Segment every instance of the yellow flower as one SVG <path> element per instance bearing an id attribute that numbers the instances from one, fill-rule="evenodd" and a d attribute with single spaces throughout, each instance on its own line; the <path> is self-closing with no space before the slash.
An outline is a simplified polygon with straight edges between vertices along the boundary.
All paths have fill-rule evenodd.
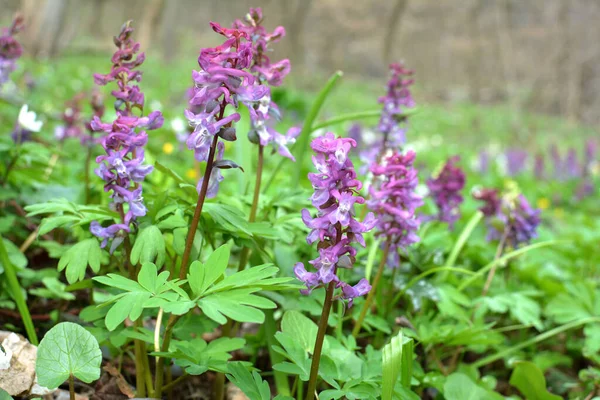
<path id="1" fill-rule="evenodd" d="M 550 200 L 544 197 L 537 199 L 537 207 L 543 210 L 548 209 L 550 206 L 551 205 Z"/>
<path id="2" fill-rule="evenodd" d="M 172 143 L 168 142 L 166 142 L 165 144 L 164 142 L 162 149 L 165 154 L 170 154 L 174 151 L 174 147 Z"/>
<path id="3" fill-rule="evenodd" d="M 194 180 L 198 178 L 198 175 L 196 170 L 194 169 L 188 169 L 186 172 L 186 177 L 187 177 Z"/>

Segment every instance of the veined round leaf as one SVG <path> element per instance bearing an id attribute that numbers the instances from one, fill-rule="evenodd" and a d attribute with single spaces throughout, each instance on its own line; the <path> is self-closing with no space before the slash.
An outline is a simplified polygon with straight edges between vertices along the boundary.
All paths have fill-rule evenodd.
<path id="1" fill-rule="evenodd" d="M 37 354 L 36 369 L 39 384 L 50 389 L 55 389 L 66 381 L 72 375 L 84 382 L 89 383 L 99 379 L 102 356 L 97 340 L 89 332 L 79 325 L 68 322 L 63 322 L 53 327 L 44 337 L 39 345 Z"/>

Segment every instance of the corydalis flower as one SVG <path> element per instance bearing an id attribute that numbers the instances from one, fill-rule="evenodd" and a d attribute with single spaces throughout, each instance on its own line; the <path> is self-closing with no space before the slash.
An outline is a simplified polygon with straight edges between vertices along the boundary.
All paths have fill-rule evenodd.
<path id="1" fill-rule="evenodd" d="M 187 148 L 194 150 L 196 161 L 208 161 L 218 151 L 214 167 L 218 169 L 234 168 L 239 167 L 235 163 L 222 159 L 222 150 L 217 149 L 218 138 L 228 141 L 236 140 L 236 130 L 232 125 L 240 119 L 240 113 L 233 113 L 226 116 L 226 109 L 228 105 L 237 109 L 240 102 L 247 105 L 258 102 L 268 95 L 269 89 L 261 85 L 255 85 L 256 78 L 248 71 L 252 62 L 252 43 L 248 41 L 248 34 L 242 30 L 223 28 L 218 23 L 210 22 L 214 31 L 225 36 L 225 40 L 219 47 L 202 49 L 198 60 L 200 71 L 193 71 L 192 75 L 195 85 L 191 93 L 190 108 L 184 113 L 194 131 L 186 139 Z M 212 170 L 210 175 L 207 190 L 212 189 L 207 194 L 214 197 L 218 189 L 218 184 L 223 178 L 220 172 Z M 204 181 L 200 180 L 197 187 L 199 194 Z"/>
<path id="2" fill-rule="evenodd" d="M 415 106 L 410 89 L 410 86 L 414 83 L 413 79 L 409 78 L 414 72 L 408 69 L 400 62 L 389 65 L 391 76 L 387 83 L 385 95 L 380 97 L 378 101 L 383 107 L 377 129 L 382 136 L 376 140 L 373 144 L 361 151 L 360 157 L 364 164 L 369 166 L 377 161 L 387 149 L 395 149 L 401 147 L 405 142 L 406 123 L 407 119 L 404 114 L 406 110 Z"/>
<path id="3" fill-rule="evenodd" d="M 352 139 L 335 137 L 333 133 L 328 133 L 313 140 L 311 146 L 314 151 L 313 162 L 318 172 L 307 175 L 315 191 L 311 198 L 312 204 L 318 209 L 314 218 L 306 208 L 302 212 L 302 220 L 311 230 L 307 238 L 309 245 L 318 240 L 319 257 L 310 262 L 317 272 L 308 272 L 302 263 L 297 263 L 294 268 L 297 278 L 306 284 L 307 288 L 303 293 L 307 294 L 315 288 L 335 282 L 337 288 L 341 288 L 340 298 L 348 300 L 351 307 L 354 298 L 365 295 L 371 288 L 367 280 L 363 279 L 354 286 L 340 280 L 336 273 L 337 268 L 351 268 L 355 261 L 356 249 L 352 246 L 353 242 L 365 246 L 362 234 L 372 229 L 376 222 L 372 213 L 368 214 L 362 223 L 355 219 L 353 207 L 356 203 L 361 204 L 366 201 L 357 194 L 362 185 L 356 178 L 356 173 L 348 154 L 352 147 L 356 147 L 356 142 Z"/>
<path id="4" fill-rule="evenodd" d="M 22 30 L 24 26 L 23 22 L 23 18 L 21 15 L 17 15 L 9 28 L 3 28 L 0 34 L 0 87 L 9 80 L 9 75 L 16 69 L 16 60 L 20 58 L 22 54 L 22 47 L 19 42 L 15 39 L 14 35 L 15 35 Z"/>
<path id="5" fill-rule="evenodd" d="M 277 62 L 272 62 L 267 54 L 270 50 L 269 46 L 285 36 L 285 29 L 279 25 L 273 32 L 268 32 L 262 24 L 263 17 L 261 8 L 251 8 L 244 20 L 236 20 L 233 25 L 234 29 L 244 32 L 252 43 L 252 63 L 250 70 L 256 78 L 253 85 L 263 85 L 267 90 L 262 98 L 257 101 L 253 99 L 242 101 L 246 103 L 250 112 L 252 129 L 249 133 L 249 139 L 254 143 L 264 146 L 270 145 L 283 156 L 295 161 L 295 157 L 289 152 L 288 146 L 294 143 L 300 131 L 299 129 L 291 129 L 284 135 L 275 130 L 272 126 L 274 122 L 280 119 L 280 112 L 276 103 L 272 101 L 269 86 L 281 86 L 284 77 L 290 72 L 290 63 L 288 59 L 284 59 Z"/>
<path id="6" fill-rule="evenodd" d="M 510 149 L 505 152 L 507 170 L 508 176 L 514 176 L 518 174 L 524 170 L 527 162 L 528 154 L 526 151 L 518 149 Z"/>
<path id="7" fill-rule="evenodd" d="M 113 240 L 111 252 L 115 250 L 129 231 L 129 225 L 146 214 L 146 208 L 143 202 L 141 183 L 154 167 L 144 164 L 144 147 L 147 142 L 147 134 L 143 129 L 150 130 L 159 128 L 163 123 L 164 119 L 161 113 L 157 111 L 151 113 L 147 116 L 136 116 L 133 112 L 134 108 L 144 111 L 144 95 L 134 82 L 141 82 L 142 72 L 135 69 L 144 62 L 144 53 L 138 54 L 140 45 L 131 39 L 132 31 L 130 21 L 122 26 L 120 34 L 114 40 L 117 49 L 112 58 L 113 65 L 110 73 L 105 75 L 95 74 L 94 79 L 97 84 L 105 85 L 116 80 L 118 89 L 111 92 L 115 99 L 116 120 L 109 124 L 102 123 L 100 117 L 104 110 L 101 104 L 93 105 L 95 116 L 89 124 L 90 129 L 96 132 L 104 132 L 105 136 L 100 140 L 106 154 L 95 158 L 99 166 L 94 172 L 105 181 L 104 191 L 111 191 L 112 207 L 121 214 L 121 223 L 104 228 L 94 221 L 90 226 L 91 233 L 103 239 L 102 246 L 106 246 L 108 240 Z"/>
<path id="8" fill-rule="evenodd" d="M 72 138 L 77 137 L 83 140 L 83 134 L 81 116 L 81 107 L 84 96 L 81 93 L 76 95 L 66 103 L 66 107 L 62 115 L 62 123 L 55 128 L 54 135 L 57 140 L 62 141 L 68 138 Z"/>
<path id="9" fill-rule="evenodd" d="M 487 240 L 504 240 L 505 244 L 516 249 L 519 245 L 529 243 L 533 238 L 537 237 L 537 228 L 540 223 L 540 209 L 533 209 L 522 194 L 517 194 L 512 191 L 501 195 L 496 189 L 482 189 L 477 191 L 473 194 L 474 198 L 485 203 L 480 209 L 484 215 L 488 229 Z"/>
<path id="10" fill-rule="evenodd" d="M 384 157 L 380 164 L 375 164 L 370 168 L 376 180 L 369 191 L 372 198 L 368 201 L 368 208 L 373 211 L 378 218 L 376 237 L 382 237 L 389 242 L 390 254 L 397 254 L 398 248 L 404 249 L 419 240 L 417 233 L 420 223 L 415 214 L 416 209 L 423 204 L 423 200 L 416 192 L 418 181 L 417 171 L 413 166 L 416 155 L 414 151 L 409 151 L 404 155 L 396 151 Z"/>
<path id="11" fill-rule="evenodd" d="M 448 223 L 451 229 L 460 216 L 459 206 L 463 201 L 463 196 L 459 193 L 465 187 L 465 175 L 461 168 L 456 165 L 460 158 L 456 156 L 449 159 L 438 173 L 427 181 L 427 186 L 434 201 L 438 209 L 438 220 L 444 222 Z"/>

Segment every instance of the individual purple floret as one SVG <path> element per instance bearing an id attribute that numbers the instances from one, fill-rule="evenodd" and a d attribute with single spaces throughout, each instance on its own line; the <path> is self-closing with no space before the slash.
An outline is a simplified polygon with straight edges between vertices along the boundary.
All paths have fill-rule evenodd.
<path id="1" fill-rule="evenodd" d="M 271 34 L 262 24 L 263 18 L 261 8 L 251 8 L 249 13 L 245 16 L 244 20 L 236 20 L 233 24 L 233 28 L 245 33 L 252 45 L 252 60 L 250 70 L 255 76 L 254 85 L 265 87 L 265 92 L 259 102 L 252 98 L 244 100 L 241 96 L 240 100 L 249 107 L 252 129 L 249 133 L 249 140 L 262 146 L 272 145 L 274 151 L 278 151 L 280 155 L 295 160 L 287 147 L 295 142 L 296 138 L 300 131 L 296 129 L 291 130 L 285 135 L 278 132 L 272 127 L 273 122 L 280 119 L 280 112 L 276 103 L 272 101 L 269 86 L 280 86 L 284 78 L 290 71 L 290 63 L 288 59 L 284 59 L 277 62 L 272 62 L 267 54 L 270 50 L 269 45 L 278 41 L 285 35 L 285 29 L 279 25 Z"/>
<path id="2" fill-rule="evenodd" d="M 558 180 L 564 179 L 564 163 L 559 152 L 557 144 L 552 144 L 550 148 L 550 154 L 551 158 L 554 168 L 554 178 Z"/>
<path id="3" fill-rule="evenodd" d="M 570 178 L 576 178 L 581 176 L 581 167 L 578 161 L 577 157 L 577 153 L 574 148 L 570 148 L 568 151 L 565 162 L 565 171 L 566 175 Z"/>
<path id="4" fill-rule="evenodd" d="M 420 240 L 417 234 L 420 222 L 415 213 L 416 209 L 423 204 L 423 200 L 416 192 L 418 181 L 417 171 L 413 166 L 416 155 L 414 151 L 409 151 L 404 154 L 396 152 L 384 157 L 380 164 L 375 164 L 370 168 L 376 180 L 369 191 L 372 198 L 367 203 L 370 210 L 374 212 L 378 219 L 376 237 L 381 237 L 389 242 L 389 249 L 393 262 L 392 267 L 398 266 L 398 249 L 404 249 Z"/>
<path id="5" fill-rule="evenodd" d="M 62 123 L 55 128 L 54 135 L 57 140 L 62 141 L 68 138 L 81 138 L 83 142 L 83 137 L 81 109 L 82 103 L 84 96 L 81 92 L 65 103 L 66 107 L 62 115 Z"/>
<path id="6" fill-rule="evenodd" d="M 89 125 L 93 131 L 107 133 L 100 141 L 107 154 L 95 158 L 99 166 L 94 172 L 106 182 L 104 188 L 106 192 L 111 191 L 112 206 L 121 216 L 121 223 L 102 228 L 96 221 L 90 227 L 93 234 L 103 239 L 102 246 L 106 245 L 109 239 L 112 239 L 111 252 L 115 250 L 129 231 L 129 225 L 146 214 L 146 208 L 143 202 L 141 182 L 153 170 L 152 166 L 144 164 L 144 147 L 148 139 L 147 134 L 143 129 L 150 130 L 160 128 L 165 120 L 159 111 L 152 112 L 147 116 L 137 116 L 132 110 L 137 109 L 143 113 L 144 105 L 144 95 L 135 83 L 141 81 L 142 73 L 135 69 L 141 65 L 145 58 L 144 53 L 139 53 L 140 45 L 132 40 L 131 36 L 133 31 L 129 21 L 122 26 L 120 33 L 114 40 L 117 50 L 113 55 L 111 72 L 105 75 L 95 73 L 94 80 L 99 85 L 105 85 L 115 80 L 119 89 L 111 92 L 116 99 L 114 107 L 118 118 L 110 124 L 102 123 L 99 117 L 102 106 L 96 104 L 94 117 Z"/>
<path id="7" fill-rule="evenodd" d="M 308 289 L 302 292 L 307 295 L 315 288 L 335 282 L 337 288 L 341 288 L 340 298 L 348 300 L 348 306 L 352 305 L 354 298 L 365 295 L 372 288 L 364 277 L 359 283 L 354 286 L 340 280 L 336 273 L 337 268 L 351 268 L 355 261 L 356 249 L 352 246 L 353 242 L 365 246 L 363 234 L 372 229 L 377 221 L 370 212 L 362 223 L 356 220 L 354 214 L 354 204 L 361 204 L 365 202 L 364 198 L 357 194 L 363 185 L 357 179 L 353 164 L 349 157 L 349 152 L 357 143 L 352 139 L 335 137 L 334 133 L 328 132 L 323 136 L 315 138 L 310 146 L 314 151 L 313 162 L 318 172 L 308 174 L 315 191 L 311 198 L 313 206 L 317 208 L 316 216 L 312 217 L 308 209 L 302 210 L 302 220 L 311 230 L 307 238 L 309 245 L 318 240 L 319 257 L 309 262 L 317 272 L 308 272 L 303 263 L 297 263 L 294 268 L 297 278 L 305 283 Z"/>
<path id="8" fill-rule="evenodd" d="M 227 106 L 238 108 L 240 101 L 251 108 L 269 96 L 269 88 L 255 83 L 256 79 L 248 70 L 252 66 L 253 54 L 253 45 L 248 40 L 248 34 L 242 30 L 225 28 L 214 22 L 210 22 L 213 30 L 226 38 L 223 44 L 214 48 L 203 48 L 198 59 L 200 70 L 191 72 L 195 84 L 190 101 L 190 109 L 186 110 L 185 115 L 193 129 L 186 141 L 187 147 L 194 151 L 196 160 L 213 162 L 216 152 L 218 157 L 213 166 L 217 169 L 238 168 L 237 164 L 222 158 L 222 151 L 217 145 L 219 137 L 227 141 L 236 141 L 236 130 L 232 125 L 240 119 L 240 113 L 225 114 Z M 213 169 L 210 174 L 207 189 L 208 195 L 215 196 L 218 189 L 218 183 L 224 179 L 221 173 Z M 200 180 L 197 189 L 200 194 L 203 180 Z"/>
<path id="9" fill-rule="evenodd" d="M 410 89 L 410 86 L 414 83 L 414 79 L 405 79 L 412 75 L 413 71 L 408 69 L 401 63 L 394 63 L 389 65 L 391 76 L 387 83 L 385 95 L 380 97 L 378 101 L 383 107 L 378 125 L 376 130 L 383 135 L 368 146 L 363 146 L 363 150 L 360 154 L 360 158 L 364 165 L 369 166 L 377 162 L 388 149 L 394 150 L 402 146 L 405 142 L 405 136 L 407 119 L 404 114 L 406 110 L 415 106 Z"/>
<path id="10" fill-rule="evenodd" d="M 9 80 L 9 75 L 16 69 L 16 60 L 20 58 L 22 54 L 22 47 L 18 41 L 13 37 L 24 28 L 23 17 L 19 14 L 15 16 L 10 28 L 3 28 L 0 32 L 0 87 Z"/>
<path id="11" fill-rule="evenodd" d="M 463 201 L 463 197 L 460 193 L 465 185 L 465 175 L 462 169 L 455 164 L 461 159 L 457 156 L 449 159 L 445 164 L 439 173 L 428 180 L 427 184 L 430 194 L 438 209 L 438 213 L 437 220 L 448 223 L 451 230 L 460 216 L 459 206 Z"/>
<path id="12" fill-rule="evenodd" d="M 508 149 L 505 154 L 507 163 L 507 172 L 509 176 L 514 176 L 525 170 L 528 154 L 526 151 L 518 149 Z"/>
<path id="13" fill-rule="evenodd" d="M 480 151 L 478 157 L 478 169 L 481 174 L 486 174 L 489 172 L 490 160 L 490 155 L 488 150 L 484 149 L 485 150 Z"/>
<path id="14" fill-rule="evenodd" d="M 507 193 L 501 196 L 496 189 L 483 189 L 474 193 L 474 197 L 479 200 L 484 201 L 484 206 L 480 209 L 483 213 L 485 217 L 488 230 L 487 240 L 498 240 L 503 241 L 506 246 L 516 248 L 521 245 L 529 243 L 533 238 L 537 237 L 537 229 L 541 221 L 539 215 L 541 210 L 532 208 L 526 199 L 523 194 Z"/>
<path id="15" fill-rule="evenodd" d="M 534 167 L 534 176 L 538 179 L 545 179 L 546 175 L 545 170 L 545 162 L 543 154 L 539 153 L 538 152 L 535 156 Z"/>

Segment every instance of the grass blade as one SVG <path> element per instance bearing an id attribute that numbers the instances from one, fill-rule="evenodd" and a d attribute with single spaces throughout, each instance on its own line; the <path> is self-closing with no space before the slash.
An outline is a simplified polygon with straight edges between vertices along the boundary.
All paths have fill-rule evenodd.
<path id="1" fill-rule="evenodd" d="M 5 274 L 14 299 L 25 327 L 30 343 L 36 346 L 39 344 L 31 316 L 21 290 L 22 290 L 21 286 L 18 281 L 16 269 L 9 260 L 8 254 L 4 244 L 4 240 L 0 235 L 0 260 L 3 265 Z"/>
<path id="2" fill-rule="evenodd" d="M 349 121 L 353 121 L 371 118 L 380 117 L 381 115 L 381 110 L 379 109 L 377 110 L 367 111 L 351 113 L 338 116 L 324 121 L 314 125 L 312 128 L 313 131 L 334 125 Z M 400 115 L 397 117 L 407 117 L 415 114 L 419 111 L 417 107 L 410 109 L 406 110 Z"/>
<path id="3" fill-rule="evenodd" d="M 413 359 L 414 343 L 412 339 L 405 340 L 401 330 L 383 349 L 382 366 L 382 389 L 381 400 L 391 400 L 393 397 L 394 387 L 399 377 L 403 386 L 408 389 L 412 378 L 412 363 Z"/>
<path id="4" fill-rule="evenodd" d="M 552 240 L 551 241 L 547 241 L 530 245 L 506 254 L 503 256 L 491 262 L 479 270 L 468 279 L 459 286 L 457 290 L 461 291 L 481 277 L 496 265 L 500 265 L 511 259 L 528 252 L 529 251 L 548 246 L 560 243 L 564 243 L 566 241 Z"/>
<path id="5" fill-rule="evenodd" d="M 343 75 L 342 71 L 336 71 L 331 77 L 323 88 L 319 93 L 309 112 L 305 121 L 297 143 L 294 147 L 299 149 L 296 156 L 296 161 L 298 165 L 295 169 L 294 176 L 293 185 L 297 186 L 307 152 L 310 140 L 310 135 L 313 131 L 313 125 L 327 97 L 337 82 Z"/>
<path id="6" fill-rule="evenodd" d="M 445 267 L 453 267 L 460 252 L 473 231 L 483 216 L 482 212 L 478 210 L 471 218 L 459 236 L 445 264 Z M 448 274 L 447 272 L 443 275 L 445 279 Z"/>

